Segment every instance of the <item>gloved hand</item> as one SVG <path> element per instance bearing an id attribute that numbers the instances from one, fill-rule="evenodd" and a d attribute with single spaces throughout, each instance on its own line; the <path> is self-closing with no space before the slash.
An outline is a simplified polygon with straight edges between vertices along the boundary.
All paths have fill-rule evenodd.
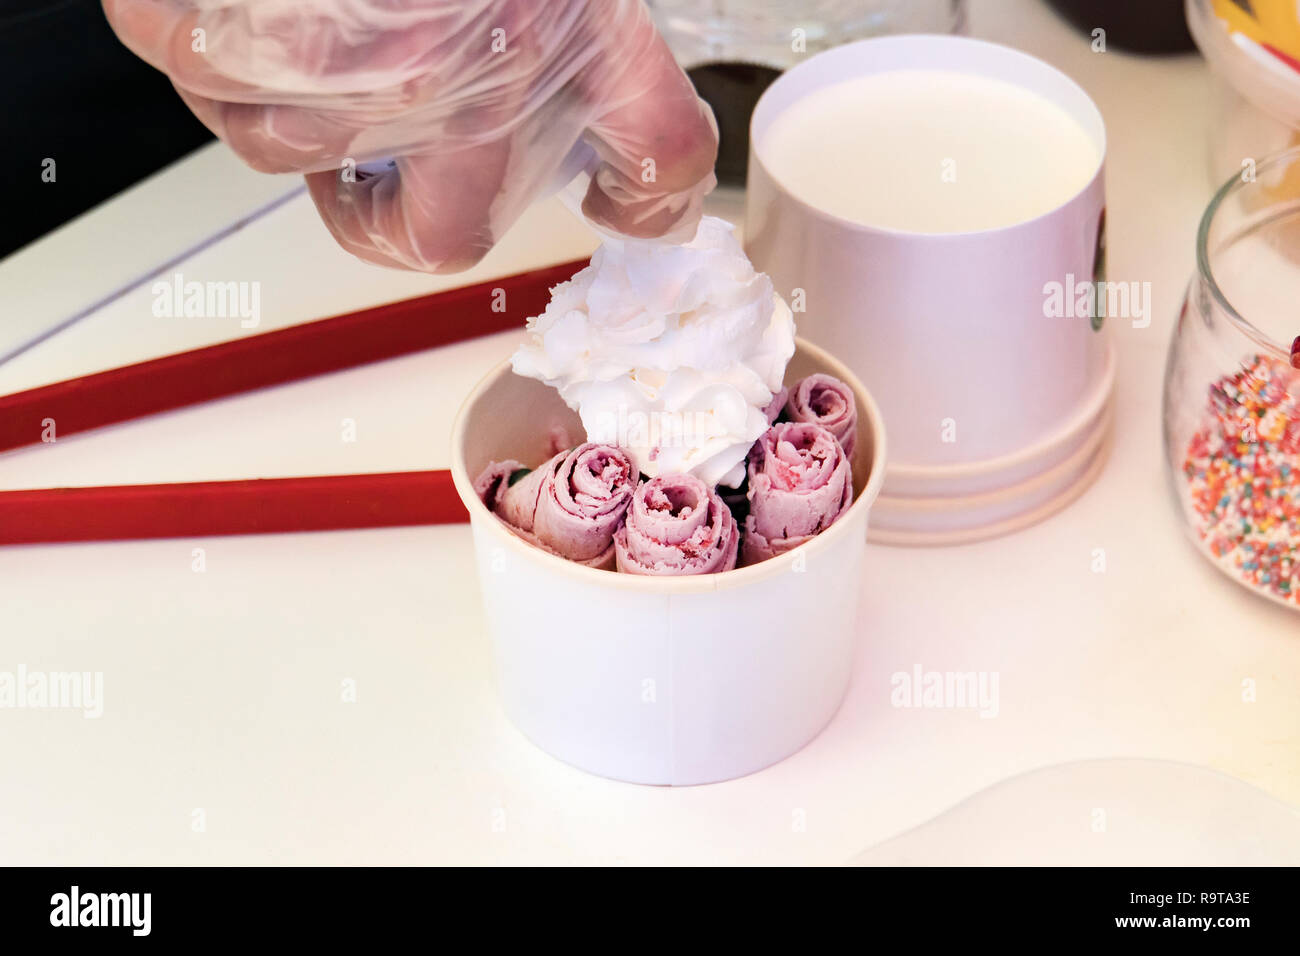
<path id="1" fill-rule="evenodd" d="M 191 110 L 250 165 L 265 172 L 303 172 L 322 219 L 342 246 L 370 262 L 430 272 L 460 271 L 478 261 L 534 198 L 558 186 L 557 175 L 589 146 L 599 161 L 583 201 L 583 212 L 596 225 L 628 236 L 690 238 L 698 221 L 703 197 L 715 184 L 716 124 L 656 31 L 641 0 L 103 0 L 109 22 L 127 47 L 169 76 Z M 355 166 L 391 157 L 393 164 L 371 175 Z"/>

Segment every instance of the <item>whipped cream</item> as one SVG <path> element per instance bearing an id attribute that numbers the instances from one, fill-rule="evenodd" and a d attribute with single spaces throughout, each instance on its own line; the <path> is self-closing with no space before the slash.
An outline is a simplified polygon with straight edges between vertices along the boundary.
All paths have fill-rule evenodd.
<path id="1" fill-rule="evenodd" d="M 579 413 L 589 441 L 614 444 L 625 450 L 644 475 L 693 474 L 709 485 L 739 486 L 745 475 L 745 457 L 750 447 L 770 426 L 764 410 L 780 387 L 794 347 L 794 317 L 766 274 L 756 272 L 726 221 L 704 216 L 693 240 L 680 246 L 657 240 L 608 239 L 595 254 L 589 266 L 553 289 L 546 311 L 528 321 L 529 340 L 513 355 L 513 371 L 554 386 L 568 406 Z"/>

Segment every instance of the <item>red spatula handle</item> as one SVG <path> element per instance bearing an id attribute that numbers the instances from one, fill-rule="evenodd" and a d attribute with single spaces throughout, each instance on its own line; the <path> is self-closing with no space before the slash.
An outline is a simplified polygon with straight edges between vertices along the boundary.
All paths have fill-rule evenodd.
<path id="1" fill-rule="evenodd" d="M 0 451 L 40 442 L 47 418 L 53 420 L 58 437 L 218 398 L 336 371 L 523 326 L 528 316 L 542 312 L 549 299 L 549 288 L 572 276 L 587 260 L 579 260 L 238 339 L 0 397 Z"/>

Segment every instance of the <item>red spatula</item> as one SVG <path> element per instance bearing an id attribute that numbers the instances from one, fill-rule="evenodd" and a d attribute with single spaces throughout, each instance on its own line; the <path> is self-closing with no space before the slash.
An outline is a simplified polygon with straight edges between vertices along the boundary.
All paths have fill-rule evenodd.
<path id="1" fill-rule="evenodd" d="M 524 273 L 366 309 L 119 368 L 0 397 L 0 452 L 40 442 L 45 419 L 55 419 L 60 437 L 255 389 L 281 384 L 516 328 L 546 307 L 550 288 L 583 267 L 587 260 L 576 260 Z M 467 518 L 446 471 L 395 473 L 86 488 L 61 488 L 0 492 L 0 544 L 302 531 L 460 522 Z M 506 311 L 490 309 L 498 290 L 505 289 Z"/>

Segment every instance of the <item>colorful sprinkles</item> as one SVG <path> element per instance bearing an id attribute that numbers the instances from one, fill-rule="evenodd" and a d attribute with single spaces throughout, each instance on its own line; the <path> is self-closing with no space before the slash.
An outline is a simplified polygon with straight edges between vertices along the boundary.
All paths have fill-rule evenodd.
<path id="1" fill-rule="evenodd" d="M 1248 584 L 1300 608 L 1300 376 L 1288 364 L 1265 356 L 1255 356 L 1238 372 L 1211 385 L 1206 420 L 1189 442 L 1183 467 L 1193 525 L 1210 553 L 1236 572 Z"/>

